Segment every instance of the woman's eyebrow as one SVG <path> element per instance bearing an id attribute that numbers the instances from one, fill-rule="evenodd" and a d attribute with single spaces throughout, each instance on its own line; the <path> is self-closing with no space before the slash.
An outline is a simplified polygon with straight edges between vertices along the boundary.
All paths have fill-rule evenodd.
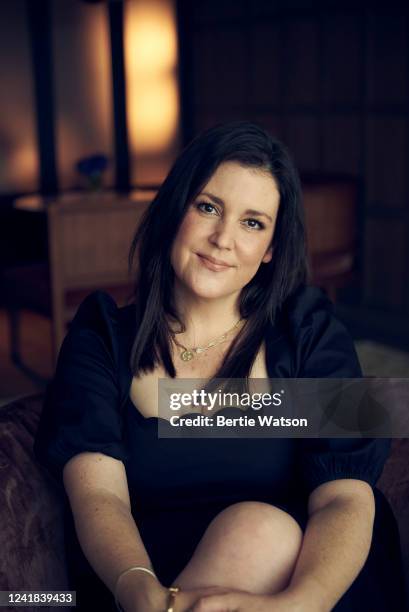
<path id="1" fill-rule="evenodd" d="M 272 218 L 267 214 L 265 212 L 254 210 L 256 209 L 246 209 L 243 214 L 250 214 L 254 216 L 263 216 L 267 218 L 270 222 L 272 222 Z M 199 195 L 205 195 L 221 206 L 224 206 L 224 201 L 220 198 L 214 195 L 209 192 L 203 192 Z"/>

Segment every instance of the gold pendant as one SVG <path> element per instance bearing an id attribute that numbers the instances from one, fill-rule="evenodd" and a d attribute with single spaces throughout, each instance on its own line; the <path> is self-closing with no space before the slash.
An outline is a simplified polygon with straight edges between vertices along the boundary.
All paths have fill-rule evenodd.
<path id="1" fill-rule="evenodd" d="M 186 362 L 186 361 L 190 361 L 194 357 L 193 352 L 188 350 L 184 350 L 180 355 L 182 360 Z"/>

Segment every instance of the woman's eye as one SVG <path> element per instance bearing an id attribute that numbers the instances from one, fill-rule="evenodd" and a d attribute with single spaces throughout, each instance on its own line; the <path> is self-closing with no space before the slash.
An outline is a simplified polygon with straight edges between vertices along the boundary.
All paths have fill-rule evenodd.
<path id="1" fill-rule="evenodd" d="M 252 229 L 258 229 L 260 230 L 265 228 L 264 224 L 259 221 L 255 219 L 248 219 L 244 222 L 246 222 L 250 224 L 246 226 Z"/>
<path id="2" fill-rule="evenodd" d="M 198 209 L 203 211 L 204 212 L 210 213 L 214 210 L 215 211 L 216 210 L 214 206 L 211 204 L 207 202 L 200 202 L 196 205 Z"/>
<path id="3" fill-rule="evenodd" d="M 212 204 L 208 202 L 200 202 L 196 204 L 196 208 L 205 213 L 210 214 L 218 214 L 217 208 Z M 265 228 L 264 224 L 256 219 L 251 218 L 244 220 L 244 224 L 250 229 L 261 230 Z"/>

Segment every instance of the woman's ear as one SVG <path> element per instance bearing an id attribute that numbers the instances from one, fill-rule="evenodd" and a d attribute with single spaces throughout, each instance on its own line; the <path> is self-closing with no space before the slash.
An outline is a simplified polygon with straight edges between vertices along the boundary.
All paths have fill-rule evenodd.
<path id="1" fill-rule="evenodd" d="M 265 254 L 262 259 L 262 263 L 267 263 L 271 261 L 272 257 L 273 250 L 273 246 L 270 246 L 267 250 Z"/>

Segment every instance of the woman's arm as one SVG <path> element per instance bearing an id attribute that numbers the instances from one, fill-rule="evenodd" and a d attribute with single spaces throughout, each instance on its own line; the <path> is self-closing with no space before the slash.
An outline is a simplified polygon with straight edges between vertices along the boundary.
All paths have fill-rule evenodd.
<path id="1" fill-rule="evenodd" d="M 375 504 L 372 488 L 365 482 L 353 479 L 341 479 L 322 484 L 311 493 L 309 500 L 309 519 L 304 536 L 301 550 L 290 583 L 285 592 L 293 599 L 301 601 L 301 609 L 315 611 L 328 611 L 332 609 L 357 576 L 365 563 L 370 549 L 375 511 Z M 306 602 L 310 602 L 309 608 L 305 606 Z"/>
<path id="2" fill-rule="evenodd" d="M 86 557 L 98 576 L 113 593 L 119 575 L 126 569 L 133 566 L 141 566 L 152 569 L 151 563 L 132 515 L 124 463 L 100 453 L 87 453 L 74 456 L 64 467 L 64 485 L 70 501 L 79 542 Z M 120 603 L 127 612 L 143 610 L 164 610 L 167 597 L 167 589 L 146 572 L 134 571 L 123 576 L 119 581 L 118 596 Z"/>

